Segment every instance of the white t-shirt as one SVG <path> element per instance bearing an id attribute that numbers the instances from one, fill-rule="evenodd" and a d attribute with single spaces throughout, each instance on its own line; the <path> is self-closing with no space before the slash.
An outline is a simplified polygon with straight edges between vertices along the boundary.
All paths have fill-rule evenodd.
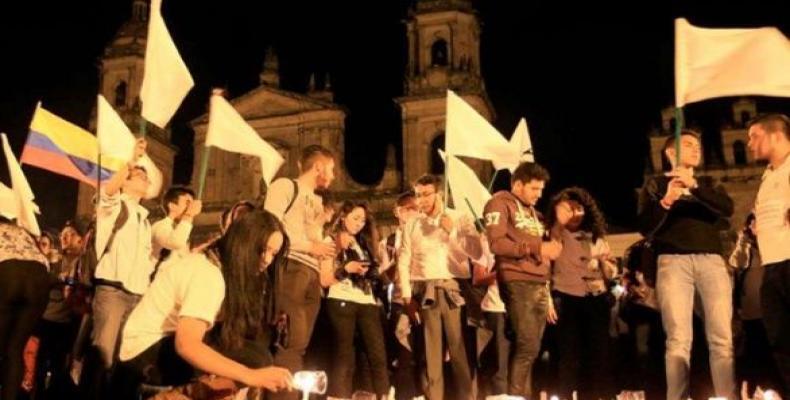
<path id="1" fill-rule="evenodd" d="M 485 312 L 494 313 L 506 313 L 506 307 L 501 297 L 497 281 L 495 279 L 488 287 L 486 293 L 481 301 L 481 310 Z M 486 273 L 490 274 L 495 266 L 495 255 L 491 252 L 487 239 L 481 237 L 481 245 L 482 255 L 480 259 L 476 260 L 477 264 L 485 266 Z"/>
<path id="2" fill-rule="evenodd" d="M 758 243 L 763 265 L 778 263 L 790 259 L 790 225 L 787 220 L 787 213 L 790 206 L 790 157 L 787 157 L 781 166 L 775 169 L 768 168 L 763 176 L 755 205 L 756 217 L 756 227 Z"/>
<path id="3" fill-rule="evenodd" d="M 345 301 L 361 304 L 376 305 L 376 300 L 372 292 L 366 294 L 363 290 L 353 285 L 352 281 L 347 278 L 331 285 L 326 298 Z M 360 256 L 361 259 L 366 258 L 363 251 L 357 243 L 353 243 L 353 248 Z"/>
<path id="4" fill-rule="evenodd" d="M 163 249 L 167 249 L 171 251 L 170 255 L 177 257 L 183 256 L 189 253 L 189 239 L 193 226 L 191 222 L 183 221 L 177 223 L 169 216 L 154 223 L 151 228 L 152 234 L 152 257 L 158 260 Z"/>
<path id="5" fill-rule="evenodd" d="M 135 357 L 163 338 L 175 332 L 180 317 L 188 317 L 200 319 L 212 326 L 221 307 L 225 292 L 225 285 L 221 270 L 201 254 L 191 254 L 183 257 L 172 258 L 162 264 L 156 277 L 139 303 L 131 313 L 123 331 L 120 353 L 120 360 L 125 361 Z"/>

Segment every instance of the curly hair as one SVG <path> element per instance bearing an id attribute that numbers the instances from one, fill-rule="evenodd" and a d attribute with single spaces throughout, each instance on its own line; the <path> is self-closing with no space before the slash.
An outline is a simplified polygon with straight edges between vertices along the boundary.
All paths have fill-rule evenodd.
<path id="1" fill-rule="evenodd" d="M 585 212 L 584 217 L 580 225 L 581 230 L 592 233 L 593 237 L 593 242 L 606 235 L 607 227 L 605 218 L 596 201 L 588 191 L 579 187 L 571 187 L 563 190 L 554 196 L 551 200 L 547 213 L 547 226 L 552 227 L 557 223 L 556 205 L 564 201 L 573 201 L 577 202 L 583 207 Z"/>

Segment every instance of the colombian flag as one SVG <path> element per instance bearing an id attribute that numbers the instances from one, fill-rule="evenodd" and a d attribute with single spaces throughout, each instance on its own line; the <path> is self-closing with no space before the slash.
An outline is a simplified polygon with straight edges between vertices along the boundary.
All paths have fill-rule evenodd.
<path id="1" fill-rule="evenodd" d="M 99 146 L 96 137 L 89 132 L 69 122 L 42 108 L 39 102 L 34 115 L 30 127 L 29 135 L 21 156 L 21 162 L 53 172 L 57 174 L 64 175 L 96 187 L 98 182 L 108 179 L 123 165 L 123 161 L 116 158 L 103 157 L 99 164 Z"/>

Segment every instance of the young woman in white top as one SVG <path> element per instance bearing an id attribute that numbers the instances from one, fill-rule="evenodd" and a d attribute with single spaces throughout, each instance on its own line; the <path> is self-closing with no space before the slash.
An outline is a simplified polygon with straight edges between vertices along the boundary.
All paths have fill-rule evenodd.
<path id="1" fill-rule="evenodd" d="M 141 382 L 158 385 L 181 385 L 189 382 L 197 370 L 231 379 L 244 385 L 275 391 L 291 388 L 291 375 L 287 370 L 277 367 L 251 368 L 231 359 L 204 343 L 204 337 L 221 314 L 222 324 L 218 334 L 221 350 L 241 348 L 247 340 L 265 336 L 269 324 L 266 316 L 268 276 L 265 272 L 270 264 L 279 262 L 284 252 L 284 231 L 279 221 L 269 212 L 252 211 L 232 223 L 225 234 L 206 254 L 193 254 L 164 263 L 142 300 L 132 312 L 124 329 L 120 352 L 121 365 L 114 392 L 135 398 L 136 388 Z"/>
<path id="2" fill-rule="evenodd" d="M 352 397 L 355 353 L 354 339 L 357 333 L 362 340 L 364 352 L 368 361 L 375 393 L 377 397 L 385 397 L 389 390 L 389 382 L 382 324 L 382 311 L 376 300 L 375 291 L 379 282 L 378 262 L 375 250 L 378 239 L 374 220 L 366 204 L 346 201 L 342 205 L 332 225 L 332 234 L 339 252 L 335 263 L 322 263 L 321 279 L 322 285 L 329 288 L 327 296 L 327 314 L 335 337 L 334 350 L 329 376 L 328 397 L 333 398 L 347 399 Z"/>

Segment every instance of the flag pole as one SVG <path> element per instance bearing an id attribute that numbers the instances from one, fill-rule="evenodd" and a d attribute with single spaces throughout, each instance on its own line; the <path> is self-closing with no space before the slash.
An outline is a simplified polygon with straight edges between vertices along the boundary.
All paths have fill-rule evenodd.
<path id="1" fill-rule="evenodd" d="M 449 186 L 448 179 L 449 175 L 450 155 L 446 154 L 447 160 L 444 165 L 444 177 L 443 181 L 444 191 L 443 203 L 444 211 L 446 211 L 448 207 L 449 195 Z M 446 135 L 445 137 L 445 149 L 446 147 Z"/>
<path id="2" fill-rule="evenodd" d="M 501 170 L 496 170 L 493 175 L 487 188 L 488 192 L 491 193 L 497 177 L 500 171 Z"/>
<path id="3" fill-rule="evenodd" d="M 682 107 L 675 107 L 675 130 L 674 134 L 675 138 L 675 147 L 676 161 L 675 165 L 679 166 L 680 162 L 681 144 L 681 131 L 683 127 L 684 123 L 683 112 Z"/>
<path id="4" fill-rule="evenodd" d="M 139 117 L 139 126 L 140 138 L 145 138 L 147 134 L 147 122 L 144 117 L 141 114 Z"/>
<path id="5" fill-rule="evenodd" d="M 199 172 L 197 198 L 202 199 L 203 192 L 205 184 L 205 180 L 208 166 L 208 161 L 210 154 L 210 147 L 204 144 L 203 153 L 201 159 L 201 163 Z"/>
<path id="6" fill-rule="evenodd" d="M 484 229 L 481 224 L 479 220 L 480 219 L 475 212 L 469 200 L 465 197 L 464 199 L 466 203 L 467 206 L 472 214 L 474 218 L 474 223 L 478 230 L 480 232 L 484 231 Z"/>

